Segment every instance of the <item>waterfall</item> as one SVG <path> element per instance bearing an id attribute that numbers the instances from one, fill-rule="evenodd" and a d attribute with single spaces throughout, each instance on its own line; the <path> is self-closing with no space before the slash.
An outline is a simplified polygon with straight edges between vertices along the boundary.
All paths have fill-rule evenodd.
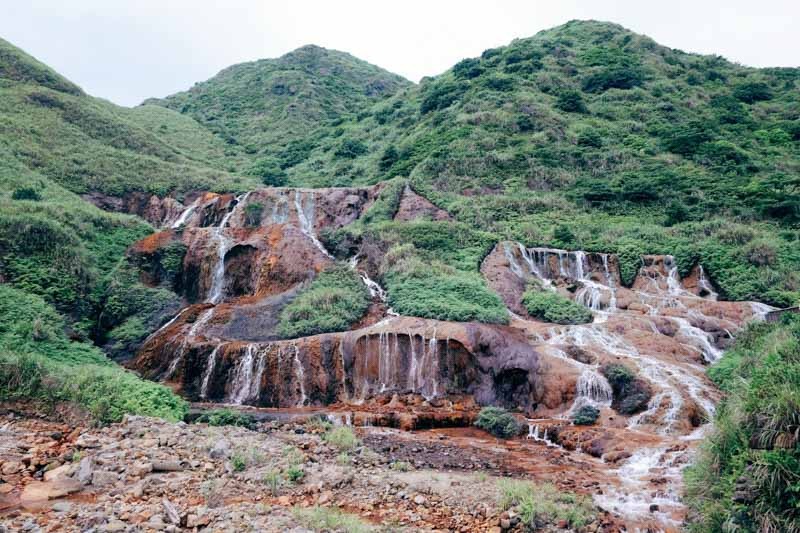
<path id="1" fill-rule="evenodd" d="M 528 439 L 544 443 L 549 447 L 559 447 L 561 446 L 549 439 L 548 432 L 546 428 L 542 431 L 538 424 L 534 424 L 528 423 L 528 435 L 525 437 Z"/>
<path id="2" fill-rule="evenodd" d="M 314 217 L 315 205 L 313 193 L 306 195 L 307 200 L 303 206 L 304 196 L 300 189 L 295 190 L 295 197 L 294 202 L 301 230 L 326 257 L 333 258 L 317 238 L 314 227 Z"/>
<path id="3" fill-rule="evenodd" d="M 717 300 L 718 296 L 710 282 L 706 276 L 702 264 L 698 265 L 699 272 L 698 275 L 698 285 L 701 290 L 705 292 L 705 295 L 701 294 L 702 297 L 712 300 Z"/>
<path id="4" fill-rule="evenodd" d="M 234 371 L 232 382 L 231 391 L 229 395 L 229 402 L 235 404 L 242 404 L 251 397 L 251 393 L 253 374 L 254 353 L 257 347 L 253 344 L 247 344 L 245 350 L 245 355 L 239 359 Z"/>
<path id="5" fill-rule="evenodd" d="M 338 349 L 339 353 L 342 372 L 342 385 L 343 393 L 345 400 L 349 400 L 350 398 L 347 386 L 347 372 L 345 362 L 343 344 L 344 346 L 344 341 L 340 337 L 339 341 L 339 345 Z"/>
<path id="6" fill-rule="evenodd" d="M 196 336 L 198 331 L 210 320 L 214 312 L 214 308 L 212 307 L 204 311 L 195 321 L 190 328 L 188 334 L 181 342 L 175 356 L 168 367 L 166 371 L 161 377 L 162 380 L 171 378 L 175 372 L 180 361 L 183 360 L 185 353 L 189 346 L 189 342 L 193 340 Z M 174 321 L 174 318 L 170 323 Z"/>
<path id="7" fill-rule="evenodd" d="M 671 320 L 678 325 L 679 331 L 684 337 L 690 341 L 690 345 L 700 351 L 705 361 L 711 363 L 717 361 L 722 355 L 722 351 L 714 346 L 712 342 L 713 337 L 709 334 L 701 329 L 694 326 L 686 319 L 681 317 L 670 317 Z"/>
<path id="8" fill-rule="evenodd" d="M 199 196 L 195 201 L 182 211 L 180 215 L 176 220 L 171 226 L 172 229 L 177 229 L 184 225 L 195 210 L 198 206 L 203 196 Z"/>
<path id="9" fill-rule="evenodd" d="M 289 217 L 289 209 L 288 200 L 285 191 L 279 191 L 272 209 L 271 218 L 271 223 L 276 224 L 283 224 L 287 222 Z"/>
<path id="10" fill-rule="evenodd" d="M 165 330 L 177 320 L 183 313 L 189 309 L 189 307 L 185 307 L 179 311 L 176 315 L 154 332 L 149 335 L 142 343 L 142 347 L 158 335 Z"/>
<path id="11" fill-rule="evenodd" d="M 609 268 L 607 254 L 599 254 L 602 258 L 604 270 L 604 284 L 590 278 L 591 269 L 586 252 L 582 251 L 569 252 L 565 250 L 546 248 L 536 248 L 526 249 L 521 243 L 517 243 L 517 248 L 527 267 L 523 268 L 509 244 L 504 242 L 503 251 L 512 272 L 517 276 L 524 279 L 531 275 L 538 279 L 544 287 L 554 289 L 554 282 L 558 279 L 574 279 L 580 283 L 580 287 L 575 294 L 575 301 L 596 312 L 603 310 L 603 294 L 610 293 L 606 307 L 610 309 L 616 309 L 616 289 L 613 277 Z M 553 268 L 554 262 L 557 268 Z"/>
<path id="12" fill-rule="evenodd" d="M 599 373 L 596 369 L 585 369 L 580 375 L 576 385 L 576 398 L 573 406 L 573 410 L 581 406 L 589 404 L 590 405 L 607 407 L 611 404 L 613 397 L 613 392 L 611 387 L 606 378 Z"/>
<path id="13" fill-rule="evenodd" d="M 220 343 L 210 353 L 207 360 L 206 367 L 202 380 L 200 395 L 201 398 L 206 399 L 208 398 L 208 387 L 216 365 L 217 354 L 224 343 Z"/>
<path id="14" fill-rule="evenodd" d="M 299 350 L 296 344 L 293 344 L 294 355 L 293 359 L 295 374 L 299 387 L 301 398 L 298 404 L 299 407 L 304 406 L 307 400 L 305 389 L 305 378 L 304 369 L 299 357 Z"/>
<path id="15" fill-rule="evenodd" d="M 231 218 L 241 205 L 243 206 L 251 192 L 238 196 L 235 201 L 235 205 L 225 215 L 218 226 L 214 228 L 213 235 L 217 243 L 217 260 L 212 277 L 212 282 L 206 302 L 217 303 L 224 297 L 225 257 L 231 246 L 231 241 L 224 233 L 224 229 Z"/>
<path id="16" fill-rule="evenodd" d="M 777 309 L 776 308 L 759 302 L 750 302 L 754 317 L 762 321 L 766 319 L 767 314 Z"/>
<path id="17" fill-rule="evenodd" d="M 379 283 L 370 278 L 366 270 L 358 268 L 359 254 L 355 254 L 348 262 L 349 267 L 353 270 L 355 270 L 368 290 L 373 299 L 378 298 L 382 303 L 386 304 L 388 301 L 387 293 Z M 390 316 L 399 316 L 393 309 L 389 308 L 388 307 L 386 314 Z"/>

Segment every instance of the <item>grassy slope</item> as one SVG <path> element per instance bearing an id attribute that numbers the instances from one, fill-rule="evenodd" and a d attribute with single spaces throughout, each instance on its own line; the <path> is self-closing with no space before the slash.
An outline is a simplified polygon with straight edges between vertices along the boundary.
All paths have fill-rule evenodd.
<path id="1" fill-rule="evenodd" d="M 235 178 L 220 170 L 225 155 L 222 143 L 191 119 L 162 108 L 125 109 L 88 96 L 71 83 L 4 41 L 0 41 L 0 274 L 3 304 L 2 345 L 4 377 L 17 381 L 5 384 L 3 394 L 7 397 L 25 391 L 47 400 L 72 399 L 89 408 L 99 419 L 113 420 L 130 411 L 180 418 L 184 406 L 168 390 L 142 381 L 111 363 L 89 340 L 95 338 L 118 344 L 141 338 L 177 305 L 177 297 L 167 291 L 142 287 L 123 259 L 129 245 L 154 230 L 138 218 L 103 212 L 75 194 L 94 191 L 119 195 L 135 190 L 163 193 L 174 190 L 247 187 L 250 179 Z M 109 332 L 97 330 L 100 316 Z"/>
<path id="2" fill-rule="evenodd" d="M 800 531 L 800 422 L 800 316 L 787 315 L 780 324 L 754 324 L 738 338 L 736 344 L 708 374 L 729 395 L 719 407 L 715 420 L 715 429 L 704 445 L 698 460 L 687 472 L 687 500 L 692 510 L 692 530 L 705 532 L 738 531 Z"/>
<path id="3" fill-rule="evenodd" d="M 256 181 L 230 174 L 226 169 L 235 163 L 226 152 L 226 145 L 190 118 L 159 107 L 147 106 L 133 109 L 121 108 L 103 100 L 90 97 L 37 61 L 5 41 L 0 40 L 0 147 L 25 166 L 77 193 L 95 191 L 118 196 L 131 191 L 144 191 L 163 195 L 171 191 L 200 190 L 234 190 L 252 187 Z"/>
<path id="4" fill-rule="evenodd" d="M 166 98 L 149 100 L 148 103 L 162 105 L 188 115 L 205 125 L 227 143 L 231 152 L 259 162 L 274 162 L 278 167 L 285 166 L 289 160 L 300 160 L 317 142 L 316 133 L 331 134 L 335 125 L 346 117 L 357 114 L 409 84 L 406 80 L 345 53 L 314 46 L 305 46 L 276 59 L 267 59 L 231 66 L 205 82 L 199 83 L 189 90 Z"/>
<path id="5" fill-rule="evenodd" d="M 315 133 L 320 143 L 304 161 L 287 169 L 289 183 L 315 186 L 373 183 L 396 175 L 409 176 L 414 188 L 471 227 L 531 244 L 618 252 L 622 257 L 623 275 L 629 282 L 635 274 L 640 253 L 675 253 L 684 271 L 700 259 L 725 296 L 732 299 L 754 298 L 785 306 L 797 301 L 800 289 L 797 223 L 800 219 L 800 104 L 797 69 L 749 69 L 715 57 L 688 54 L 656 45 L 652 40 L 607 23 L 577 21 L 459 63 L 454 69 L 401 92 L 329 133 Z M 765 88 L 771 99 L 753 101 Z M 603 89 L 608 83 L 632 87 Z"/>

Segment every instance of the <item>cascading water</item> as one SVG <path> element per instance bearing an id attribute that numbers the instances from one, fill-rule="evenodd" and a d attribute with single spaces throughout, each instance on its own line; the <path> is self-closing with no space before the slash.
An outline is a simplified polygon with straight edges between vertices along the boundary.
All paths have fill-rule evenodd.
<path id="1" fill-rule="evenodd" d="M 301 399 L 298 403 L 298 406 L 304 406 L 307 400 L 305 389 L 305 374 L 304 369 L 299 357 L 299 350 L 297 346 L 293 345 L 294 354 L 293 359 L 296 380 L 298 382 Z"/>
<path id="2" fill-rule="evenodd" d="M 224 295 L 225 267 L 225 256 L 230 248 L 231 244 L 231 240 L 225 235 L 224 230 L 230 219 L 237 211 L 239 207 L 244 205 L 251 192 L 238 196 L 232 209 L 227 212 L 217 227 L 215 227 L 212 234 L 217 243 L 217 260 L 214 271 L 212 275 L 212 283 L 208 293 L 207 302 L 218 304 L 222 299 Z"/>
<path id="3" fill-rule="evenodd" d="M 162 380 L 168 379 L 172 377 L 177 369 L 178 365 L 183 359 L 191 341 L 194 340 L 198 333 L 212 317 L 214 313 L 213 307 L 204 311 L 195 321 L 190 328 L 187 336 L 183 339 L 175 356 L 172 360 L 166 371 L 161 377 Z"/>
<path id="4" fill-rule="evenodd" d="M 606 407 L 610 406 L 613 398 L 613 391 L 606 378 L 593 368 L 587 368 L 580 375 L 576 385 L 576 397 L 572 409 L 573 410 L 585 405 L 591 405 L 597 407 Z"/>
<path id="5" fill-rule="evenodd" d="M 371 279 L 366 270 L 358 268 L 359 255 L 357 254 L 348 260 L 349 268 L 355 270 L 368 290 L 372 298 L 378 298 L 381 303 L 387 303 L 388 299 L 387 294 L 381 285 L 372 279 Z M 390 316 L 398 316 L 394 309 L 388 308 L 386 314 Z"/>
<path id="6" fill-rule="evenodd" d="M 513 273 L 519 277 L 524 279 L 530 276 L 537 278 L 545 288 L 555 289 L 554 282 L 560 279 L 573 279 L 580 283 L 580 287 L 575 294 L 575 301 L 596 312 L 605 309 L 612 310 L 616 308 L 616 289 L 613 275 L 608 267 L 608 254 L 598 254 L 603 260 L 603 283 L 591 279 L 591 270 L 587 254 L 582 251 L 570 251 L 546 248 L 536 248 L 526 249 L 521 243 L 517 243 L 517 250 L 528 268 L 524 268 L 519 262 L 513 249 L 508 243 L 504 243 L 503 251 Z M 604 294 L 610 295 L 604 303 Z"/>
<path id="7" fill-rule="evenodd" d="M 525 437 L 528 439 L 544 443 L 549 447 L 560 447 L 557 443 L 553 442 L 548 436 L 548 431 L 546 428 L 542 430 L 538 424 L 528 423 L 528 435 Z"/>
<path id="8" fill-rule="evenodd" d="M 172 229 L 177 229 L 186 224 L 187 220 L 191 216 L 198 206 L 202 198 L 202 196 L 196 199 L 195 201 L 182 211 L 180 215 L 171 226 Z"/>
<path id="9" fill-rule="evenodd" d="M 295 191 L 295 197 L 294 202 L 301 230 L 326 257 L 333 258 L 325 248 L 323 244 L 318 239 L 314 227 L 315 204 L 313 192 L 304 193 L 299 189 Z"/>
<path id="10" fill-rule="evenodd" d="M 700 296 L 704 298 L 716 301 L 719 298 L 717 293 L 706 276 L 702 265 L 698 265 L 698 285 L 701 290 Z"/>
<path id="11" fill-rule="evenodd" d="M 220 349 L 225 343 L 220 343 L 210 353 L 207 360 L 206 366 L 202 380 L 200 397 L 204 399 L 208 399 L 208 389 L 211 377 L 213 374 L 216 364 L 217 356 Z"/>
<path id="12" fill-rule="evenodd" d="M 238 362 L 234 371 L 228 402 L 235 404 L 242 404 L 251 398 L 252 385 L 253 381 L 254 357 L 256 350 L 256 345 L 252 344 L 248 344 L 245 348 L 245 355 Z"/>

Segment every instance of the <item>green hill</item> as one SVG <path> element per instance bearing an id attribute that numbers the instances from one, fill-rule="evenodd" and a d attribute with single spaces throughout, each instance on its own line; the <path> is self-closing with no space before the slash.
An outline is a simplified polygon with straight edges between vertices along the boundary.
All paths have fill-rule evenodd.
<path id="1" fill-rule="evenodd" d="M 464 60 L 445 73 L 408 88 L 335 128 L 321 128 L 308 137 L 315 146 L 306 159 L 285 169 L 289 184 L 318 186 L 373 183 L 396 176 L 407 176 L 415 189 L 471 227 L 528 243 L 620 253 L 625 277 L 632 280 L 641 253 L 674 253 L 685 270 L 700 259 L 728 299 L 760 299 L 783 307 L 798 301 L 798 224 L 800 216 L 800 69 L 755 69 L 733 64 L 717 56 L 701 56 L 670 49 L 612 23 L 576 21 Z M 289 160 L 289 154 L 278 154 L 279 161 Z"/>
<path id="2" fill-rule="evenodd" d="M 282 175 L 281 170 L 305 158 L 314 145 L 314 132 L 332 128 L 349 117 L 356 117 L 376 102 L 382 101 L 410 84 L 407 80 L 347 54 L 312 45 L 307 45 L 276 59 L 265 59 L 228 67 L 212 78 L 196 85 L 189 90 L 160 100 L 154 99 L 145 103 L 161 105 L 188 115 L 203 124 L 227 143 L 233 153 L 243 155 L 254 161 L 254 166 L 243 170 L 262 176 Z"/>

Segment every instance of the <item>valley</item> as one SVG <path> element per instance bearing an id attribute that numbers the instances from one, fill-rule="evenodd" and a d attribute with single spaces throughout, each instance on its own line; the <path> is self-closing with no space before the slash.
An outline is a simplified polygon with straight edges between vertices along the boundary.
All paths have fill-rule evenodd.
<path id="1" fill-rule="evenodd" d="M 756 69 L 668 48 L 611 23 L 577 20 L 461 62 L 440 76 L 415 84 L 344 53 L 309 45 L 277 59 L 235 65 L 190 90 L 128 109 L 95 99 L 9 43 L 0 40 L 0 184 L 0 530 L 17 531 L 589 531 L 794 531 L 797 515 L 797 353 L 800 256 L 796 178 L 800 163 L 798 69 Z"/>

